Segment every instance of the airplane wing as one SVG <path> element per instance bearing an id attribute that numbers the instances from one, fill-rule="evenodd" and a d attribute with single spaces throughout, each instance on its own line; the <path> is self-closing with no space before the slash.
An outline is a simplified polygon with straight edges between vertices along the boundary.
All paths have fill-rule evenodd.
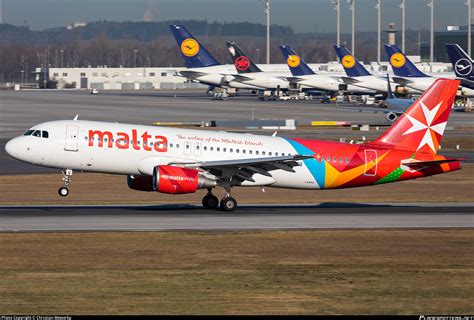
<path id="1" fill-rule="evenodd" d="M 304 79 L 300 77 L 287 77 L 284 79 L 292 83 L 298 83 L 305 80 L 306 79 Z"/>
<path id="2" fill-rule="evenodd" d="M 406 78 L 400 77 L 392 77 L 393 81 L 403 86 L 406 86 L 412 83 L 413 83 L 413 81 Z"/>
<path id="3" fill-rule="evenodd" d="M 297 161 L 313 158 L 313 155 L 293 155 L 289 156 L 283 156 L 259 158 L 228 160 L 209 161 L 189 163 L 171 163 L 168 165 L 175 165 L 193 168 L 200 168 L 220 178 L 236 178 L 244 181 L 246 180 L 252 182 L 256 181 L 251 177 L 255 174 L 260 174 L 268 177 L 272 177 L 270 171 L 279 169 L 291 172 L 295 172 L 293 168 L 294 167 L 299 165 Z"/>
<path id="4" fill-rule="evenodd" d="M 474 89 L 474 81 L 466 79 L 467 78 L 455 78 L 461 81 L 461 85 L 465 87 L 470 89 Z"/>
<path id="5" fill-rule="evenodd" d="M 354 78 L 343 76 L 341 76 L 340 79 L 342 79 L 344 83 L 349 84 L 356 84 L 360 82 L 360 81 Z"/>
<path id="6" fill-rule="evenodd" d="M 238 74 L 233 74 L 232 76 L 234 77 L 233 80 L 234 81 L 243 83 L 244 82 L 251 80 L 253 80 L 253 78 L 246 76 L 245 76 Z"/>
<path id="7" fill-rule="evenodd" d="M 182 70 L 184 71 L 180 71 L 179 74 L 187 78 L 192 79 L 196 79 L 203 76 L 208 75 L 205 73 L 196 71 L 186 70 Z"/>
<path id="8" fill-rule="evenodd" d="M 346 110 L 349 110 L 361 112 L 386 113 L 394 113 L 398 115 L 400 115 L 404 112 L 403 111 L 388 109 L 390 108 L 370 107 L 349 107 L 339 106 L 338 104 L 338 108 Z"/>

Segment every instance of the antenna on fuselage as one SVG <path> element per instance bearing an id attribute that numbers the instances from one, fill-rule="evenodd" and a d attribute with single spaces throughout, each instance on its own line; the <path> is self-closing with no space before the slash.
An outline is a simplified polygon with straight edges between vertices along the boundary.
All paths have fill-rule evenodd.
<path id="1" fill-rule="evenodd" d="M 76 121 L 78 120 L 79 115 L 77 114 L 74 118 L 73 120 Z"/>

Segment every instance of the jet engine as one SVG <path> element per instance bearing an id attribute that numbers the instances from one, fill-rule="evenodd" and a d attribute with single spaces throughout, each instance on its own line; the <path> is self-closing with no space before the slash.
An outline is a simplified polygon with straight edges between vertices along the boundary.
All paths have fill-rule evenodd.
<path id="1" fill-rule="evenodd" d="M 396 86 L 395 91 L 398 94 L 404 94 L 408 93 L 408 89 L 404 86 Z"/>
<path id="2" fill-rule="evenodd" d="M 153 184 L 153 178 L 150 176 L 132 175 L 128 175 L 127 178 L 127 183 L 129 188 L 134 190 L 141 191 L 145 191 L 147 192 L 154 191 Z"/>
<path id="3" fill-rule="evenodd" d="M 393 113 L 394 112 L 390 112 L 386 114 L 386 119 L 391 122 L 395 122 L 396 121 L 398 117 L 397 114 Z"/>
<path id="4" fill-rule="evenodd" d="M 202 171 L 199 170 L 167 165 L 161 165 L 155 167 L 153 171 L 152 184 L 154 191 L 171 194 L 178 194 L 193 193 L 197 191 L 197 189 L 210 188 L 217 186 L 217 181 L 205 176 Z"/>

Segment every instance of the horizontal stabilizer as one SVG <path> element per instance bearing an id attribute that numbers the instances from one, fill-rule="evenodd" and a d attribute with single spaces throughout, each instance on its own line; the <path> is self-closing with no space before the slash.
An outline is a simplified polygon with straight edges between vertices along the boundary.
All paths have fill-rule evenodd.
<path id="1" fill-rule="evenodd" d="M 356 84 L 360 82 L 360 80 L 350 77 L 346 77 L 342 76 L 340 78 L 342 79 L 344 83 L 349 84 Z"/>
<path id="2" fill-rule="evenodd" d="M 402 77 L 394 77 L 392 78 L 394 82 L 398 84 L 403 86 L 407 86 L 413 83 L 413 81 Z"/>
<path id="3" fill-rule="evenodd" d="M 414 159 L 409 159 L 407 160 L 403 160 L 402 159 L 401 164 L 415 170 L 427 167 L 439 165 L 446 163 L 463 161 L 465 159 L 445 159 L 441 160 L 425 161 L 418 161 Z"/>

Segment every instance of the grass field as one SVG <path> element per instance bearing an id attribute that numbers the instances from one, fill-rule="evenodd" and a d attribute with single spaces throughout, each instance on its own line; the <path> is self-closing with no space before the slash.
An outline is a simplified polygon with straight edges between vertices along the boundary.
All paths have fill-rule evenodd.
<path id="1" fill-rule="evenodd" d="M 276 314 L 470 314 L 474 313 L 474 230 L 447 229 L 443 230 L 380 230 L 202 233 L 0 233 L 0 313 L 5 314 Z"/>
<path id="2" fill-rule="evenodd" d="M 395 202 L 399 203 L 416 202 L 472 202 L 474 198 L 474 164 L 463 164 L 463 169 L 459 171 L 413 180 L 362 188 L 334 190 L 309 191 L 267 188 L 263 194 L 259 188 L 234 188 L 232 195 L 241 203 L 296 203 L 347 202 L 353 203 L 370 202 Z M 0 175 L 0 205 L 23 204 L 44 204 L 57 205 L 80 204 L 180 204 L 185 203 L 200 204 L 206 190 L 199 190 L 196 194 L 174 195 L 162 194 L 154 192 L 142 192 L 130 190 L 127 185 L 125 176 L 83 173 L 73 174 L 73 182 L 70 188 L 71 192 L 67 198 L 62 198 L 57 195 L 57 189 L 62 184 L 60 172 L 57 174 L 19 175 L 10 176 L 6 175 Z M 217 188 L 216 193 L 219 197 L 224 195 L 222 188 Z"/>

